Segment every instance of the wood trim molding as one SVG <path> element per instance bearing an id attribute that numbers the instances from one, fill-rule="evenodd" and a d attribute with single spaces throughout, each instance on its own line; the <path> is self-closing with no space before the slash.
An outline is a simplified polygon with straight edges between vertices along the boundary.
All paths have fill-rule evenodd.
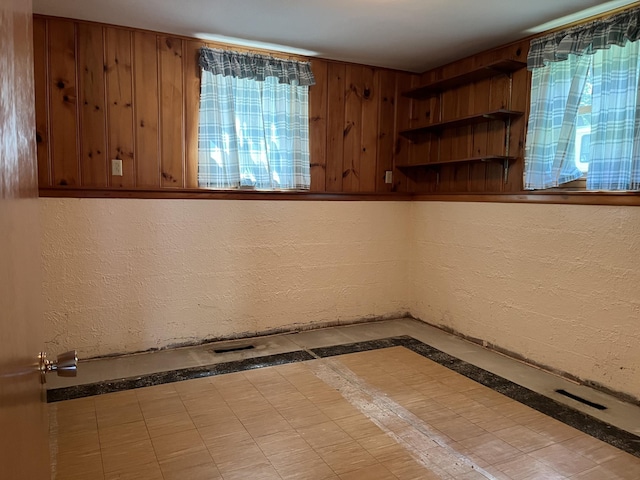
<path id="1" fill-rule="evenodd" d="M 225 200 L 286 200 L 343 201 L 404 201 L 411 200 L 411 194 L 405 193 L 369 193 L 293 192 L 238 191 L 217 191 L 201 189 L 119 189 L 97 188 L 59 187 L 39 188 L 40 197 L 85 198 L 126 198 L 149 199 L 202 199 Z"/>
<path id="2" fill-rule="evenodd" d="M 640 206 L 640 192 L 567 192 L 555 191 L 551 192 L 494 193 L 460 194 L 413 194 L 411 200 L 417 201 L 474 202 L 519 203 L 558 204 L 591 205 L 630 206 Z"/>
<path id="3" fill-rule="evenodd" d="M 438 194 L 415 194 L 396 192 L 366 193 L 296 192 L 218 191 L 199 189 L 120 189 L 64 187 L 39 188 L 40 197 L 80 198 L 126 198 L 149 199 L 198 199 L 221 200 L 241 200 L 350 201 L 430 201 L 455 202 L 525 203 L 630 206 L 640 206 L 640 192 L 595 192 L 559 191 L 508 193 L 460 193 Z"/>

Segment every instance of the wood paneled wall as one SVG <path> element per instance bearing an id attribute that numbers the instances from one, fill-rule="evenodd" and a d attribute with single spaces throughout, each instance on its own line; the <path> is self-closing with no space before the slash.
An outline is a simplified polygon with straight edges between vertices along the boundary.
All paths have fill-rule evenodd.
<path id="1" fill-rule="evenodd" d="M 526 68 L 522 68 L 511 74 L 502 74 L 447 90 L 427 100 L 410 100 L 410 115 L 401 119 L 400 130 L 451 120 L 479 113 L 501 109 L 520 111 L 525 113 L 512 120 L 508 130 L 503 122 L 492 122 L 445 130 L 439 135 L 433 135 L 431 140 L 420 143 L 413 143 L 401 137 L 396 160 L 398 164 L 419 164 L 432 159 L 459 159 L 494 154 L 516 156 L 515 160 L 509 162 L 506 180 L 503 164 L 494 162 L 470 162 L 406 169 L 408 191 L 421 193 L 482 192 L 521 192 L 523 187 L 524 143 L 530 96 L 530 75 Z M 528 39 L 485 52 L 424 73 L 417 79 L 413 77 L 411 85 L 406 85 L 399 90 L 404 91 L 434 81 L 462 75 L 498 60 L 515 60 L 526 63 L 529 44 Z"/>
<path id="2" fill-rule="evenodd" d="M 197 188 L 197 151 L 199 84 L 198 52 L 203 41 L 133 29 L 51 17 L 35 16 L 34 24 L 36 96 L 39 184 L 41 188 L 181 189 Z M 411 102 L 400 98 L 399 92 L 419 80 L 419 75 L 359 65 L 312 59 L 312 66 L 317 84 L 310 89 L 310 135 L 312 192 L 368 192 L 407 191 L 407 182 L 399 172 L 394 172 L 394 184 L 384 184 L 384 171 L 393 169 L 395 158 L 407 154 L 397 137 L 398 125 L 404 125 L 409 119 Z M 123 176 L 111 175 L 111 159 L 122 159 Z"/>

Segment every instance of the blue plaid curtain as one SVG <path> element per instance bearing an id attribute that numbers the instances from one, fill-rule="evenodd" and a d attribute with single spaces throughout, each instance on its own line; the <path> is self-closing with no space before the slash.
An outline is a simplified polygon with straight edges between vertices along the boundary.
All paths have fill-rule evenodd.
<path id="1" fill-rule="evenodd" d="M 198 182 L 201 187 L 219 189 L 248 188 L 271 190 L 309 189 L 310 183 L 308 108 L 308 86 L 313 84 L 313 77 L 308 63 L 288 61 L 260 55 L 247 54 L 202 48 L 200 63 L 202 68 L 200 110 Z"/>
<path id="2" fill-rule="evenodd" d="M 590 63 L 590 57 L 571 55 L 569 59 L 562 62 L 553 63 L 533 71 L 529 122 L 525 150 L 525 189 L 541 189 L 554 187 L 581 177 L 582 173 L 575 164 L 575 136 L 578 110 Z"/>
<path id="3" fill-rule="evenodd" d="M 597 190 L 640 190 L 640 107 L 638 93 L 640 74 L 640 42 L 633 42 L 623 47 L 613 46 L 607 50 L 599 50 L 593 56 L 593 72 L 592 123 L 589 171 L 587 175 L 587 188 Z"/>
<path id="4" fill-rule="evenodd" d="M 590 125 L 590 140 L 583 155 L 588 159 L 587 188 L 594 190 L 640 190 L 640 107 L 638 93 L 640 83 L 640 8 L 632 10 L 533 40 L 529 54 L 528 63 L 532 73 L 531 105 L 525 152 L 525 189 L 549 188 L 579 178 L 582 174 L 576 165 L 576 133 L 579 111 L 587 75 L 590 71 L 592 86 Z"/>

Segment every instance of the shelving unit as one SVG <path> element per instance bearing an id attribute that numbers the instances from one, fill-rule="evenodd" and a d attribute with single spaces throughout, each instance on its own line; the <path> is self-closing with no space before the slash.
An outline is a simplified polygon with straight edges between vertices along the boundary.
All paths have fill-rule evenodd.
<path id="1" fill-rule="evenodd" d="M 448 164 L 456 163 L 479 162 L 498 162 L 502 163 L 516 160 L 516 157 L 510 156 L 478 156 L 480 157 L 475 157 L 445 160 L 411 164 L 396 165 L 397 168 L 403 169 L 407 169 L 427 167 L 437 167 Z"/>
<path id="2" fill-rule="evenodd" d="M 396 165 L 396 167 L 402 170 L 412 170 L 429 167 L 435 167 L 437 168 L 443 165 L 459 163 L 488 162 L 494 162 L 501 163 L 503 168 L 505 181 L 505 183 L 508 177 L 509 163 L 516 160 L 518 157 L 510 156 L 481 156 L 479 157 L 474 157 L 455 159 L 441 160 L 421 163 Z"/>
<path id="3" fill-rule="evenodd" d="M 456 128 L 498 120 L 508 121 L 515 117 L 522 116 L 524 112 L 500 109 L 492 111 L 485 112 L 441 122 L 433 123 L 428 125 L 400 131 L 399 134 L 413 142 L 417 143 L 426 139 L 428 134 L 434 133 L 438 134 L 443 130 L 449 128 Z"/>
<path id="4" fill-rule="evenodd" d="M 443 165 L 479 162 L 497 162 L 502 164 L 504 172 L 504 182 L 508 179 L 509 164 L 518 158 L 509 154 L 509 144 L 511 121 L 522 116 L 524 112 L 501 108 L 501 109 L 481 112 L 471 115 L 433 123 L 400 131 L 398 134 L 413 143 L 418 144 L 439 136 L 446 130 L 497 121 L 504 122 L 505 141 L 504 146 L 504 152 L 488 153 L 487 155 L 453 159 L 441 159 L 438 145 L 437 158 L 417 163 L 396 165 L 396 167 L 407 172 L 422 168 L 439 167 Z M 445 91 L 459 87 L 463 85 L 501 75 L 509 75 L 525 67 L 527 63 L 519 60 L 503 59 L 482 66 L 468 72 L 447 78 L 434 81 L 406 91 L 401 95 L 418 101 L 428 99 Z"/>
<path id="5" fill-rule="evenodd" d="M 401 95 L 415 99 L 426 99 L 448 90 L 470 83 L 493 77 L 502 74 L 510 74 L 522 68 L 526 67 L 526 62 L 516 60 L 502 59 L 478 68 L 469 72 L 444 79 L 434 81 L 407 91 Z"/>

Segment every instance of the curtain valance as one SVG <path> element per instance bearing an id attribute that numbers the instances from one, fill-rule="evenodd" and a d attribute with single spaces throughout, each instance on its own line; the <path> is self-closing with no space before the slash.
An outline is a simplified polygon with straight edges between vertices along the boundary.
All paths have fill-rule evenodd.
<path id="1" fill-rule="evenodd" d="M 607 49 L 612 45 L 624 46 L 628 42 L 634 42 L 640 39 L 640 8 L 635 8 L 617 14 L 557 32 L 532 40 L 528 57 L 528 69 L 532 70 L 546 65 L 551 62 L 565 61 L 570 54 L 580 55 L 591 54 L 600 49 Z"/>
<path id="2" fill-rule="evenodd" d="M 202 47 L 200 51 L 200 67 L 216 75 L 230 76 L 245 79 L 252 79 L 258 81 L 263 81 L 268 77 L 277 77 L 280 84 L 291 84 L 303 86 L 315 85 L 315 81 L 309 62 L 304 62 L 282 59 L 260 54 L 246 53 Z"/>

